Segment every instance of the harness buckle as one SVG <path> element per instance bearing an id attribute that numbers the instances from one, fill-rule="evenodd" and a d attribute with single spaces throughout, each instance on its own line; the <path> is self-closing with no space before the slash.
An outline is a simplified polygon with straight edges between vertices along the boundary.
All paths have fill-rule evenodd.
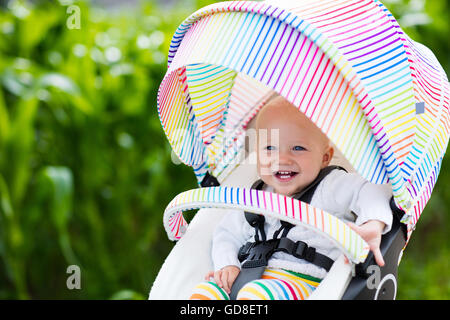
<path id="1" fill-rule="evenodd" d="M 256 244 L 256 242 L 248 242 L 240 248 L 238 254 L 238 260 L 241 262 L 248 258 L 250 251 Z"/>
<path id="2" fill-rule="evenodd" d="M 306 250 L 308 247 L 306 243 L 302 241 L 297 241 L 294 246 L 294 248 L 292 254 L 297 258 L 304 259 L 304 255 Z"/>
<path id="3" fill-rule="evenodd" d="M 256 267 L 265 266 L 268 264 L 268 260 L 275 251 L 279 243 L 279 239 L 273 239 L 265 241 L 257 242 L 251 244 L 247 251 L 248 251 L 247 260 L 242 264 L 242 268 L 252 268 Z M 248 245 L 246 244 L 244 247 Z"/>

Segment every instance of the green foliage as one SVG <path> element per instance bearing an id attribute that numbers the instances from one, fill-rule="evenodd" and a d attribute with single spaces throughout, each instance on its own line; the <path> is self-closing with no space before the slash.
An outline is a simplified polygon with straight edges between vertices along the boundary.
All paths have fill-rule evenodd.
<path id="1" fill-rule="evenodd" d="M 91 7 L 85 2 L 76 3 L 81 7 L 81 29 L 68 29 L 66 7 L 56 2 L 44 2 L 34 6 L 21 1 L 14 1 L 0 12 L 0 126 L 0 298 L 145 298 L 162 261 L 172 246 L 162 228 L 162 211 L 174 196 L 187 188 L 195 187 L 195 180 L 190 168 L 174 165 L 170 157 L 171 153 L 156 112 L 156 93 L 166 67 L 166 53 L 172 33 L 185 14 L 167 20 L 149 3 L 136 10 L 118 14 Z M 66 287 L 66 267 L 75 263 L 81 267 L 82 289 L 70 291 Z"/>
<path id="2" fill-rule="evenodd" d="M 173 197 L 180 192 L 196 186 L 194 175 L 188 167 L 174 165 L 171 160 L 171 151 L 161 127 L 156 110 L 157 90 L 166 68 L 166 57 L 173 32 L 186 16 L 197 9 L 214 1 L 185 1 L 183 6 L 164 11 L 150 2 L 144 2 L 137 8 L 107 11 L 92 6 L 87 2 L 75 2 L 81 9 L 80 29 L 69 29 L 67 7 L 72 1 L 26 1 L 14 0 L 0 10 L 0 298 L 117 299 L 145 299 L 157 272 L 172 246 L 162 228 L 162 211 Z M 444 160 L 440 180 L 405 253 L 400 269 L 399 298 L 450 298 L 449 262 L 450 258 L 448 227 L 450 200 L 449 178 L 449 157 Z M 413 38 L 430 46 L 449 72 L 448 3 L 444 0 L 427 1 L 423 9 L 414 6 L 420 1 L 390 1 L 386 3 L 396 17 L 405 17 L 409 13 L 425 13 L 433 22 L 426 24 L 412 23 L 406 28 Z M 81 290 L 68 290 L 66 286 L 66 267 L 75 263 L 81 267 Z"/>

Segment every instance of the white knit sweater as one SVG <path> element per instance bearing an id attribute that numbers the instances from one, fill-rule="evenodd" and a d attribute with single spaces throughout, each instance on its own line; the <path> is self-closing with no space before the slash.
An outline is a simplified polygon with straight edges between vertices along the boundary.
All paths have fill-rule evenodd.
<path id="1" fill-rule="evenodd" d="M 392 217 L 389 202 L 392 192 L 389 184 L 377 185 L 368 182 L 356 173 L 347 173 L 342 170 L 334 170 L 326 176 L 318 186 L 313 196 L 310 204 L 316 208 L 320 208 L 344 221 L 350 221 L 360 225 L 370 220 L 379 220 L 386 224 L 383 234 L 391 229 Z M 255 230 L 246 221 L 243 211 L 235 210 L 235 212 L 228 212 L 221 221 L 214 232 L 212 248 L 212 257 L 215 271 L 229 265 L 241 266 L 237 256 L 239 248 L 248 241 L 254 241 Z M 295 226 L 289 232 L 287 236 L 294 241 L 300 240 L 315 248 L 317 252 L 325 255 L 334 260 L 339 257 L 340 251 L 330 240 L 313 231 L 301 226 Z M 326 276 L 326 270 L 304 260 L 298 259 L 291 255 L 281 252 L 276 252 L 267 263 L 269 267 L 286 269 L 322 279 Z M 274 232 L 281 227 L 280 221 L 272 217 L 265 217 L 265 232 L 268 239 L 272 238 Z M 268 187 L 266 191 L 273 191 L 272 187 Z"/>

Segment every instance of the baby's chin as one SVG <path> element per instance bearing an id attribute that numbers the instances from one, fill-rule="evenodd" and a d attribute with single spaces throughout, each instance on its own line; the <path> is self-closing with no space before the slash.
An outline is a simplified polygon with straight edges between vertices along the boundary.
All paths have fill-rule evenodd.
<path id="1" fill-rule="evenodd" d="M 274 188 L 274 192 L 281 195 L 288 196 L 290 197 L 291 196 L 298 192 L 300 188 L 290 188 L 283 187 L 279 188 Z"/>
<path id="2" fill-rule="evenodd" d="M 292 196 L 297 193 L 300 192 L 310 184 L 314 180 L 314 176 L 306 177 L 299 172 L 291 177 L 280 177 L 274 174 L 268 175 L 260 175 L 261 178 L 266 185 L 271 186 L 274 190 L 273 192 L 286 196 Z"/>
<path id="3" fill-rule="evenodd" d="M 298 185 L 292 181 L 293 182 L 278 182 L 277 179 L 272 176 L 266 177 L 268 176 L 264 177 L 261 177 L 261 178 L 265 184 L 273 188 L 274 190 L 273 192 L 286 196 L 291 196 L 296 193 L 300 191 L 302 188 L 302 186 Z"/>

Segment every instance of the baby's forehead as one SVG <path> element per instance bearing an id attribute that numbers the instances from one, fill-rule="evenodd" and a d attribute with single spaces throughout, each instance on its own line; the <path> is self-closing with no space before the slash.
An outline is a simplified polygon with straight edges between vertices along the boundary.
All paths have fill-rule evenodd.
<path id="1" fill-rule="evenodd" d="M 298 134 L 298 137 L 307 135 L 310 140 L 318 141 L 319 140 L 324 143 L 328 144 L 329 140 L 327 136 L 302 112 L 298 108 L 282 97 L 280 96 L 270 100 L 258 113 L 256 117 L 256 125 L 257 131 L 267 128 L 278 129 L 284 132 L 292 131 L 292 134 Z M 295 139 L 295 136 L 291 137 Z"/>
<path id="2" fill-rule="evenodd" d="M 276 122 L 281 124 L 286 123 L 291 123 L 297 125 L 301 128 L 308 129 L 311 125 L 315 126 L 310 119 L 295 106 L 281 96 L 279 96 L 271 100 L 260 110 L 256 116 L 256 126 L 259 127 Z M 280 125 L 280 129 L 284 126 Z"/>

